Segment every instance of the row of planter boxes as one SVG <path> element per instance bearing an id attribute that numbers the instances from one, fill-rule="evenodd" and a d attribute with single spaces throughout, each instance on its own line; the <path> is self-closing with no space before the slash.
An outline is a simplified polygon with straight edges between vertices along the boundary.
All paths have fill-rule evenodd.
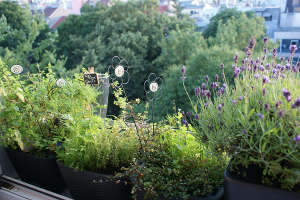
<path id="1" fill-rule="evenodd" d="M 112 181 L 112 175 L 108 175 L 85 171 L 78 171 L 56 162 L 55 156 L 51 156 L 47 158 L 41 158 L 22 152 L 6 148 L 6 151 L 10 159 L 21 179 L 24 181 L 54 192 L 59 193 L 64 192 L 67 187 L 70 191 L 72 196 L 75 200 L 84 200 L 88 199 L 103 200 L 128 200 L 132 199 L 131 194 L 131 186 L 123 181 L 117 183 Z M 225 193 L 222 188 L 213 196 L 205 198 L 194 198 L 190 200 L 219 200 L 225 197 L 225 200 L 300 200 L 300 195 L 299 193 L 284 191 L 279 189 L 267 187 L 260 185 L 245 182 L 236 178 L 229 173 L 229 167 L 225 172 Z M 140 200 L 144 199 L 143 193 L 137 194 L 137 199 Z"/>

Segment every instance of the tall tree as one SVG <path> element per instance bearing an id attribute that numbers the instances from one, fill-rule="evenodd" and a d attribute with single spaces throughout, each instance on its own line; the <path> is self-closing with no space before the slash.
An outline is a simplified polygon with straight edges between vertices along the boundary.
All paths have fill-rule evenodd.
<path id="1" fill-rule="evenodd" d="M 60 71 L 63 71 L 63 60 L 59 61 L 56 57 L 56 52 L 55 54 L 56 47 L 54 43 L 57 36 L 47 25 L 42 16 L 38 15 L 32 15 L 28 8 L 21 7 L 16 2 L 4 1 L 0 3 L 0 34 L 1 32 L 0 41 L 0 56 L 8 60 L 5 61 L 9 64 L 20 64 L 26 67 L 30 71 L 36 71 L 36 66 L 39 64 L 41 68 L 43 67 L 47 67 L 49 63 L 54 65 L 58 60 Z"/>

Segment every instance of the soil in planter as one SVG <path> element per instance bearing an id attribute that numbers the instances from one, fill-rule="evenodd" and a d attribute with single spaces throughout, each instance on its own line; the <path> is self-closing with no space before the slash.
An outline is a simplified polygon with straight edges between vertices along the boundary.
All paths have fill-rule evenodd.
<path id="1" fill-rule="evenodd" d="M 75 169 L 67 167 L 60 163 L 58 163 L 64 179 L 71 193 L 72 197 L 76 200 L 132 200 L 131 193 L 131 184 L 125 184 L 125 180 L 118 181 L 114 179 L 112 175 L 108 175 L 87 171 L 76 171 Z"/>
<path id="2" fill-rule="evenodd" d="M 29 153 L 26 153 L 19 151 L 6 148 L 6 151 L 9 157 L 19 176 L 23 181 L 57 193 L 63 192 L 66 187 L 56 163 L 56 158 L 54 155 L 50 155 L 46 158 L 34 156 Z"/>

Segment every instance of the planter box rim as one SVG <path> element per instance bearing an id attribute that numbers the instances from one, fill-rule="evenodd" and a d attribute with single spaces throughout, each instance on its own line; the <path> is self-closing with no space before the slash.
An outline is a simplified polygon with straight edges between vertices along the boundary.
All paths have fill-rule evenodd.
<path id="1" fill-rule="evenodd" d="M 283 192 L 290 193 L 295 195 L 299 195 L 299 199 L 300 197 L 300 192 L 296 192 L 292 191 L 284 190 L 280 188 L 273 187 L 264 185 L 263 184 L 259 184 L 248 182 L 244 180 L 234 176 L 235 175 L 230 174 L 230 163 L 229 163 L 224 173 L 224 179 L 237 184 L 242 184 L 246 185 L 250 187 L 254 187 L 262 189 L 270 189 L 275 191 L 273 192 Z"/>

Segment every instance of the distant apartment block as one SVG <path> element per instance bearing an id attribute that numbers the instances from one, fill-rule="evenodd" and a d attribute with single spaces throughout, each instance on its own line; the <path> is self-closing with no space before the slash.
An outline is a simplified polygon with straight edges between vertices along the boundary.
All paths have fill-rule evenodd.
<path id="1" fill-rule="evenodd" d="M 290 45 L 295 45 L 299 48 L 296 52 L 296 57 L 300 57 L 300 0 L 287 0 L 285 9 L 283 13 L 281 13 L 280 18 L 279 26 L 277 30 L 275 31 L 274 35 L 274 39 L 280 41 L 280 45 L 279 52 L 282 56 L 288 56 L 290 50 L 289 49 Z"/>

